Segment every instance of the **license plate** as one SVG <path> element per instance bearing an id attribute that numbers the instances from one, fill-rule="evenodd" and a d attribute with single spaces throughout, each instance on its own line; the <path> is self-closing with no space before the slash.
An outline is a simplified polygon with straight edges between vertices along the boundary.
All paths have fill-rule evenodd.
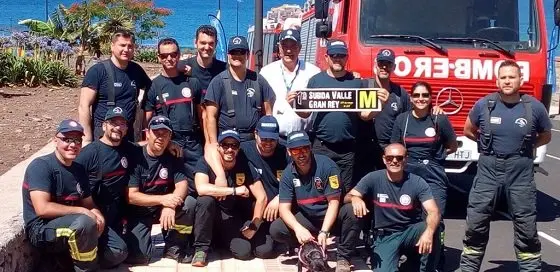
<path id="1" fill-rule="evenodd" d="M 470 161 L 471 159 L 471 151 L 469 150 L 457 150 L 457 151 L 451 154 L 447 155 L 447 160 L 462 161 Z"/>

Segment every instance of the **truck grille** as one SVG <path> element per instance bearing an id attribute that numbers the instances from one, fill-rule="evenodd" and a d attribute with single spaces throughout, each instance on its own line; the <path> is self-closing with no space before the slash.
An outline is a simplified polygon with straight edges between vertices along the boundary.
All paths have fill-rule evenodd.
<path id="1" fill-rule="evenodd" d="M 460 110 L 460 111 L 454 114 L 447 114 L 457 135 L 462 136 L 465 122 L 471 109 L 479 99 L 497 90 L 496 86 L 487 81 L 483 82 L 470 81 L 472 82 L 457 82 L 449 83 L 441 82 L 431 83 L 433 91 L 432 100 L 433 105 L 436 105 L 436 99 L 439 92 L 446 88 L 454 88 L 460 91 L 463 96 L 463 105 Z M 521 92 L 533 95 L 534 86 L 526 82 L 522 87 Z M 441 93 L 438 103 L 439 105 L 449 99 L 448 91 Z M 460 104 L 461 100 L 461 96 L 454 91 L 452 99 L 456 104 Z M 403 81 L 402 85 L 410 94 L 413 83 Z M 457 107 L 451 105 L 447 105 L 442 108 L 447 112 L 451 112 L 457 109 Z"/>

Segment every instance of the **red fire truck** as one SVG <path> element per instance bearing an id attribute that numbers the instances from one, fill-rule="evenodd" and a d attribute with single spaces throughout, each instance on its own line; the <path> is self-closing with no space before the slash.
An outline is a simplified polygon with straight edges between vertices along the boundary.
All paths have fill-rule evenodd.
<path id="1" fill-rule="evenodd" d="M 446 171 L 452 173 L 471 172 L 479 156 L 476 143 L 463 136 L 463 127 L 469 111 L 477 100 L 487 94 L 496 90 L 495 84 L 497 69 L 502 61 L 508 59 L 515 60 L 521 67 L 524 80 L 522 92 L 530 94 L 541 100 L 548 109 L 553 88 L 552 80 L 547 81 L 547 56 L 549 52 L 545 18 L 545 0 L 324 0 L 316 0 L 313 4 L 307 3 L 311 8 L 304 13 L 301 24 L 302 48 L 299 58 L 325 69 L 326 40 L 331 39 L 345 40 L 349 48 L 348 70 L 359 72 L 364 77 L 371 77 L 374 58 L 380 48 L 392 48 L 397 56 L 393 80 L 409 90 L 414 82 L 421 80 L 429 82 L 434 88 L 433 102 L 442 108 L 449 117 L 458 135 L 459 147 L 457 152 L 447 157 Z M 542 162 L 546 153 L 546 146 L 538 148 L 535 164 Z M 560 25 L 560 0 L 555 0 L 555 24 Z M 275 40 L 275 32 L 264 33 L 264 39 Z M 263 48 L 272 52 L 275 42 L 271 42 Z M 264 64 L 273 60 L 265 58 Z M 548 57 L 552 61 L 554 55 Z"/>

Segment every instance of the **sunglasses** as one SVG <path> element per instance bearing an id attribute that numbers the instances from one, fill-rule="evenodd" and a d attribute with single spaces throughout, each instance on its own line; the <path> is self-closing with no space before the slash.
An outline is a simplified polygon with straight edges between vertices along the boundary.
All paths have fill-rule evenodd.
<path id="1" fill-rule="evenodd" d="M 240 146 L 240 144 L 238 143 L 221 143 L 220 146 L 225 150 L 227 150 L 231 148 L 233 150 L 238 150 Z"/>
<path id="2" fill-rule="evenodd" d="M 288 150 L 292 153 L 291 154 L 296 156 L 302 154 L 302 153 L 306 153 L 310 151 L 310 146 L 304 146 L 302 147 L 292 148 Z"/>
<path id="3" fill-rule="evenodd" d="M 412 96 L 414 98 L 421 98 L 419 97 L 426 98 L 430 98 L 430 94 L 428 93 L 413 93 Z"/>
<path id="4" fill-rule="evenodd" d="M 169 127 L 171 127 L 170 121 L 167 119 L 155 119 L 157 120 L 152 120 L 149 125 L 150 126 L 156 125 L 163 124 Z"/>
<path id="5" fill-rule="evenodd" d="M 170 53 L 159 53 L 158 56 L 163 59 L 167 59 L 169 57 L 173 58 L 177 58 L 178 56 L 178 52 L 174 52 Z"/>
<path id="6" fill-rule="evenodd" d="M 245 50 L 233 50 L 228 52 L 230 53 L 228 54 L 233 55 L 244 55 L 248 52 Z"/>
<path id="7" fill-rule="evenodd" d="M 390 155 L 386 155 L 385 158 L 386 160 L 390 162 L 395 160 L 395 158 L 398 162 L 402 162 L 404 160 L 405 156 L 400 155 L 394 156 Z"/>
<path id="8" fill-rule="evenodd" d="M 330 58 L 339 59 L 344 58 L 348 56 L 345 54 L 330 54 L 328 55 Z"/>
<path id="9" fill-rule="evenodd" d="M 83 140 L 82 139 L 81 137 L 77 138 L 71 137 L 63 137 L 55 136 L 62 141 L 67 144 L 71 144 L 73 143 L 77 145 L 81 145 Z"/>

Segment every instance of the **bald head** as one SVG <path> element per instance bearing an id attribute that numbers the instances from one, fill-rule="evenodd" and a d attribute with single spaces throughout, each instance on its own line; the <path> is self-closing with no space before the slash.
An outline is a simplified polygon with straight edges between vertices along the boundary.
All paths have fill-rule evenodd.
<path id="1" fill-rule="evenodd" d="M 385 147 L 384 152 L 385 155 L 402 156 L 406 156 L 407 151 L 403 144 L 397 143 L 392 143 Z"/>

